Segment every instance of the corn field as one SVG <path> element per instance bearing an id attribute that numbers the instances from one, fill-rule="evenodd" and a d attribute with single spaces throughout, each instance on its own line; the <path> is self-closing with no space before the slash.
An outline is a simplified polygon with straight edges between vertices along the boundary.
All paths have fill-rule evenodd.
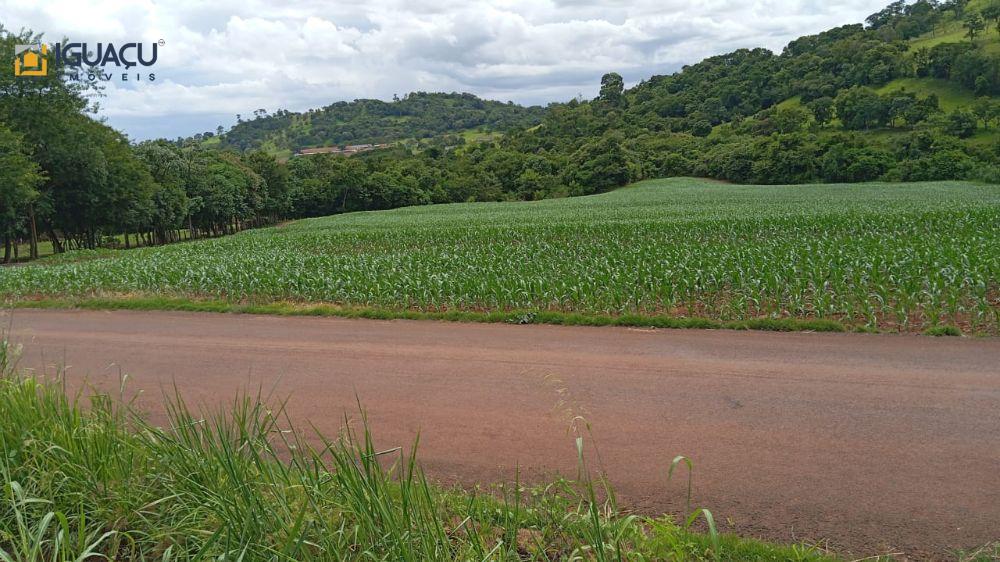
<path id="1" fill-rule="evenodd" d="M 967 332 L 997 333 L 1000 326 L 1000 186 L 963 183 L 737 186 L 692 179 L 652 180 L 604 195 L 534 202 L 454 204 L 332 216 L 210 240 L 126 251 L 78 252 L 30 265 L 0 269 L 0 293 L 9 299 L 98 296 L 129 294 L 201 297 L 260 302 L 283 300 L 422 310 L 548 310 L 605 314 L 660 314 L 734 320 L 757 318 L 830 318 L 852 326 L 912 331 L 943 324 L 955 324 Z"/>

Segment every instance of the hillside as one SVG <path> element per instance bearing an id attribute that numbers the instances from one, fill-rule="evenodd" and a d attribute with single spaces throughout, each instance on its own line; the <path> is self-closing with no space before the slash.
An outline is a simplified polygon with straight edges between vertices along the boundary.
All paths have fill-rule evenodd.
<path id="1" fill-rule="evenodd" d="M 859 23 L 849 24 L 791 41 L 779 54 L 762 48 L 748 48 L 708 58 L 670 75 L 654 76 L 627 89 L 618 73 L 606 73 L 597 99 L 529 108 L 481 100 L 469 94 L 414 93 L 395 101 L 357 100 L 299 114 L 279 110 L 274 116 L 261 113 L 201 146 L 242 149 L 257 148 L 285 157 L 301 147 L 362 142 L 403 142 L 399 150 L 366 156 L 366 175 L 381 174 L 390 184 L 366 187 L 366 193 L 393 192 L 389 200 L 439 202 L 467 200 L 530 199 L 601 192 L 638 180 L 667 176 L 700 176 L 746 183 L 784 183 L 971 179 L 1000 182 L 1000 0 L 919 0 L 913 3 L 895 2 Z M 312 199 L 300 213 L 309 217 L 334 208 L 352 210 L 348 200 L 336 205 Z M 352 209 L 384 208 L 386 203 L 357 203 Z M 309 174 L 326 175 L 321 164 Z"/>
<path id="2" fill-rule="evenodd" d="M 784 100 L 795 99 L 808 107 L 817 100 L 834 99 L 841 92 L 852 87 L 868 87 L 885 94 L 903 89 L 919 98 L 935 93 L 941 110 L 970 109 L 977 97 L 1000 95 L 1000 72 L 997 55 L 1000 9 L 983 0 L 938 4 L 922 0 L 910 5 L 898 2 L 867 18 L 867 25 L 851 24 L 791 41 L 779 55 L 764 49 L 744 49 L 707 59 L 670 76 L 655 76 L 624 92 L 625 117 L 632 123 L 649 129 L 706 134 L 708 127 L 747 118 Z M 974 16 L 981 18 L 982 28 L 971 41 L 963 21 Z"/>
<path id="3" fill-rule="evenodd" d="M 555 184 L 554 193 L 582 194 L 603 191 L 633 180 L 674 175 L 696 175 L 747 183 L 782 183 L 893 180 L 976 179 L 1000 182 L 1000 51 L 1000 3 L 978 0 L 940 3 L 921 0 L 911 4 L 897 1 L 858 24 L 849 24 L 792 41 L 778 54 L 762 48 L 739 50 L 705 59 L 674 74 L 652 77 L 627 90 L 616 73 L 605 74 L 598 99 L 552 106 L 539 129 L 507 137 L 500 145 L 506 160 L 518 159 L 510 153 L 526 154 L 522 166 L 507 170 L 506 177 L 541 167 L 529 162 L 540 154 L 560 173 L 536 182 Z"/>
<path id="4" fill-rule="evenodd" d="M 338 102 L 322 108 L 299 113 L 283 110 L 270 114 L 263 110 L 255 110 L 253 119 L 242 119 L 232 128 L 214 141 L 219 147 L 243 150 L 260 148 L 273 152 L 296 151 L 302 148 L 343 144 L 379 143 L 426 138 L 446 134 L 501 132 L 512 128 L 529 127 L 539 123 L 544 110 L 540 107 L 525 107 L 514 104 L 481 99 L 471 94 L 415 92 L 389 102 L 363 98 L 350 102 Z"/>

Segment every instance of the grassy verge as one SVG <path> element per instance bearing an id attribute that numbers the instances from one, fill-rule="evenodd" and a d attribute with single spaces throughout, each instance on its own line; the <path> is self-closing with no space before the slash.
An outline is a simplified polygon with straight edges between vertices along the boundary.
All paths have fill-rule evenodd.
<path id="1" fill-rule="evenodd" d="M 766 318 L 726 321 L 695 317 L 677 317 L 661 315 L 605 315 L 550 311 L 427 311 L 287 302 L 257 303 L 238 303 L 222 300 L 151 296 L 128 296 L 124 297 L 52 298 L 11 301 L 14 308 L 115 310 L 150 310 L 257 314 L 292 316 L 316 316 L 377 319 L 403 319 L 490 323 L 574 325 L 579 326 L 615 326 L 665 328 L 731 329 L 736 330 L 843 332 L 848 329 L 836 320 L 820 319 Z"/>
<path id="2" fill-rule="evenodd" d="M 416 448 L 376 448 L 363 414 L 338 439 L 304 435 L 291 426 L 280 404 L 270 405 L 258 395 L 242 396 L 227 410 L 192 413 L 179 398 L 170 399 L 165 427 L 153 426 L 126 400 L 102 394 L 68 397 L 58 380 L 41 380 L 12 372 L 9 349 L 4 341 L 0 353 L 0 505 L 0 561 L 141 560 L 405 560 L 720 560 L 739 561 L 834 560 L 816 547 L 773 545 L 715 533 L 709 512 L 698 510 L 677 524 L 670 517 L 650 518 L 624 514 L 616 507 L 613 493 L 586 470 L 580 437 L 580 478 L 529 489 L 516 482 L 478 491 L 444 490 L 428 481 L 417 462 Z M 709 521 L 709 534 L 699 534 L 688 527 L 697 518 Z"/>

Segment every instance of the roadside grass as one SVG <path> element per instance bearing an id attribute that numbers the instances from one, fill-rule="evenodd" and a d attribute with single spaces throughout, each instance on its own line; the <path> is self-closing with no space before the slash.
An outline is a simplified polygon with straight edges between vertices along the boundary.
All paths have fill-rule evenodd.
<path id="1" fill-rule="evenodd" d="M 142 296 L 122 296 L 118 297 L 19 300 L 9 303 L 12 308 L 45 309 L 134 310 L 180 311 L 291 316 L 315 316 L 388 320 L 393 319 L 450 321 L 459 322 L 524 324 L 545 324 L 575 326 L 612 326 L 657 328 L 754 330 L 788 332 L 848 332 L 844 324 L 830 319 L 768 318 L 725 321 L 699 317 L 677 317 L 661 315 L 624 314 L 616 316 L 555 311 L 465 311 L 461 310 L 439 311 L 410 310 L 291 302 L 243 303 L 214 299 L 195 299 L 180 297 Z"/>
<path id="2" fill-rule="evenodd" d="M 716 533 L 709 512 L 699 509 L 676 522 L 670 517 L 642 517 L 621 511 L 605 481 L 591 474 L 584 461 L 582 437 L 576 439 L 581 461 L 577 480 L 560 480 L 543 487 L 529 487 L 517 481 L 474 490 L 444 489 L 430 482 L 418 463 L 417 441 L 410 447 L 377 447 L 362 409 L 336 439 L 297 430 L 286 417 L 284 404 L 258 392 L 237 397 L 229 408 L 192 412 L 176 392 L 168 400 L 166 424 L 151 425 L 122 389 L 117 396 L 94 392 L 68 396 L 60 379 L 35 378 L 16 371 L 11 346 L 0 343 L 0 559 L 6 562 L 110 560 L 226 561 L 399 560 L 631 560 L 823 561 L 836 559 L 815 545 L 780 546 Z M 698 516 L 709 522 L 709 534 L 697 533 L 691 526 Z"/>
<path id="3" fill-rule="evenodd" d="M 941 337 L 939 336 L 962 336 L 962 331 L 955 326 L 945 325 L 943 326 L 934 326 L 924 331 L 924 335 Z"/>
<path id="4" fill-rule="evenodd" d="M 958 558 L 960 562 L 995 562 L 1000 559 L 1000 540 L 969 552 L 960 552 Z"/>

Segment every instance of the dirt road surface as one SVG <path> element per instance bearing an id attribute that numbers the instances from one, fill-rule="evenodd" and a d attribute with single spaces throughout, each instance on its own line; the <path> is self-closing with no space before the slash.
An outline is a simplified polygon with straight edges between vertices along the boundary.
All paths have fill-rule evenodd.
<path id="1" fill-rule="evenodd" d="M 116 388 L 119 371 L 130 374 L 132 388 L 144 388 L 142 406 L 159 416 L 162 393 L 176 383 L 190 401 L 210 407 L 261 384 L 290 399 L 291 415 L 334 435 L 346 414 L 357 416 L 356 394 L 367 409 L 379 446 L 409 445 L 420 430 L 422 466 L 438 481 L 468 485 L 512 479 L 515 465 L 533 482 L 576 473 L 573 420 L 585 419 L 592 429 L 583 433 L 592 468 L 604 470 L 627 506 L 642 513 L 678 512 L 684 505 L 684 479 L 667 482 L 667 465 L 677 453 L 693 458 L 695 505 L 709 507 L 727 530 L 778 541 L 822 541 L 841 553 L 855 557 L 897 551 L 915 559 L 941 559 L 958 548 L 971 548 L 1000 538 L 1000 340 L 910 336 L 528 326 L 183 313 L 16 310 L 13 314 L 14 338 L 25 344 L 21 366 L 50 372 L 64 364 L 72 386 L 86 379 L 97 387 Z"/>

